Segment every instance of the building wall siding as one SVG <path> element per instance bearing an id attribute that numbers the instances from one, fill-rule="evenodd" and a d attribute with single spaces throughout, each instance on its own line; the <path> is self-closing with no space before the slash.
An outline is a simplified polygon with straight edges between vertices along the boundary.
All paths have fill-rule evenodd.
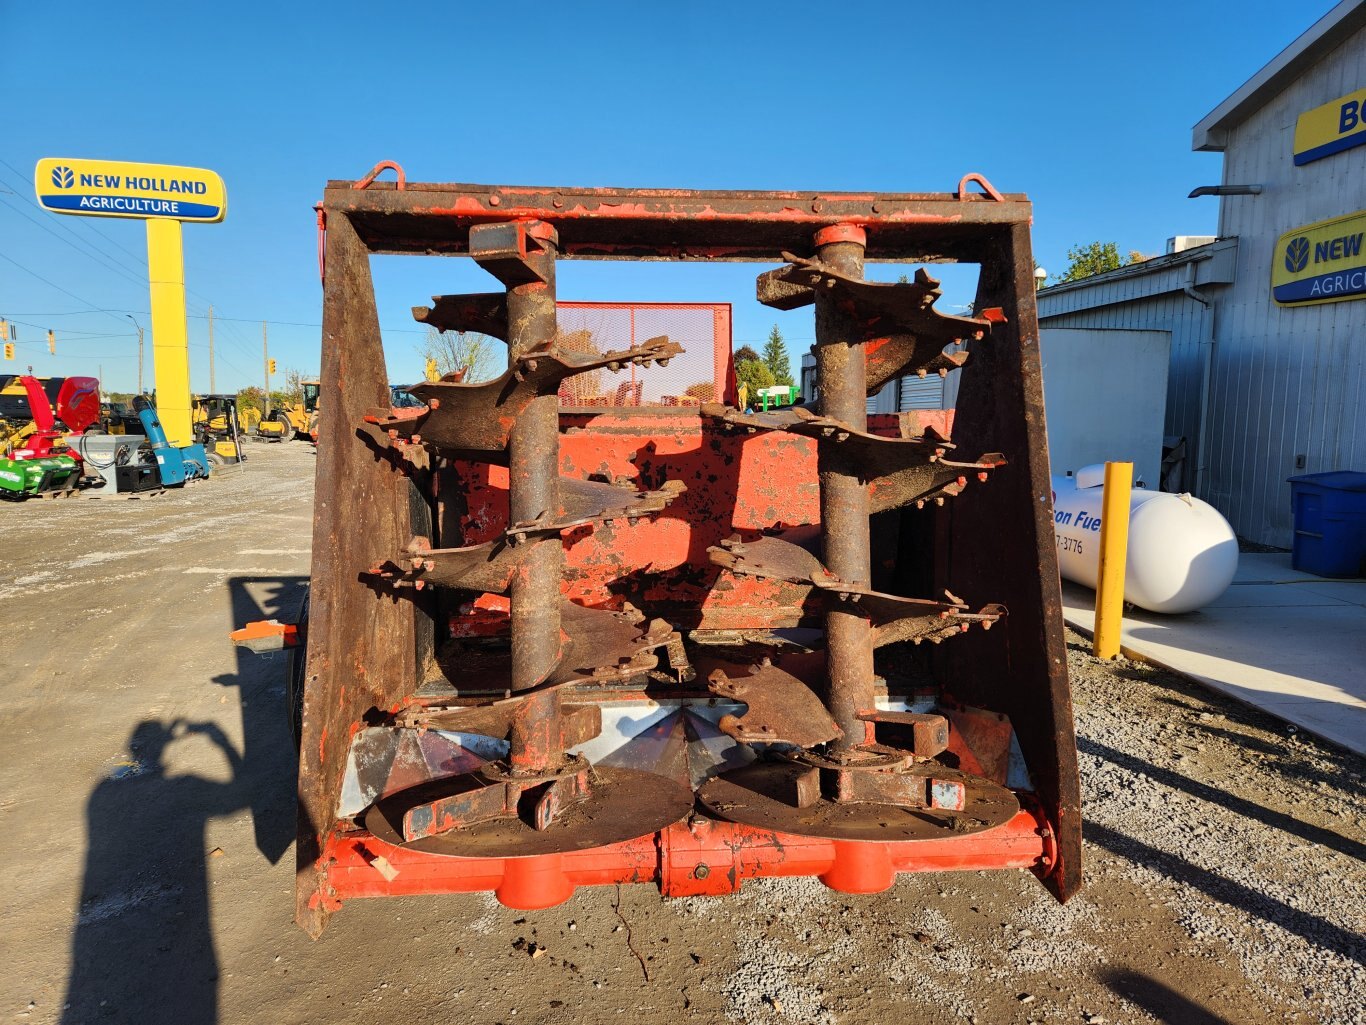
<path id="1" fill-rule="evenodd" d="M 1276 306 L 1270 297 L 1270 271 L 1278 236 L 1302 225 L 1366 209 L 1366 147 L 1358 147 L 1297 168 L 1293 163 L 1293 135 L 1298 114 L 1366 86 L 1366 30 L 1360 30 L 1306 72 L 1295 83 L 1229 133 L 1224 160 L 1224 184 L 1262 184 L 1262 195 L 1226 197 L 1221 203 L 1220 236 L 1238 236 L 1236 280 L 1221 296 L 1216 316 L 1207 498 L 1229 517 L 1239 535 L 1288 548 L 1292 537 L 1289 475 L 1335 469 L 1366 469 L 1366 418 L 1359 413 L 1366 353 L 1366 299 L 1287 309 Z M 1306 459 L 1302 470 L 1294 464 L 1300 454 Z"/>
<path id="2" fill-rule="evenodd" d="M 1171 336 L 1171 359 L 1163 434 L 1187 438 L 1188 444 L 1186 487 L 1193 489 L 1195 454 L 1199 430 L 1203 362 L 1202 345 L 1209 336 L 1211 312 L 1204 306 L 1181 291 L 1160 296 L 1059 315 L 1041 316 L 1041 328 L 1078 328 L 1094 330 L 1148 330 L 1169 332 Z M 1218 294 L 1213 288 L 1204 291 L 1211 296 Z"/>
<path id="3" fill-rule="evenodd" d="M 1186 269 L 1167 260 L 1040 294 L 1041 327 L 1171 330 L 1172 352 L 1165 431 L 1189 439 L 1188 484 L 1228 518 L 1241 537 L 1288 548 L 1294 538 L 1287 476 L 1337 469 L 1366 470 L 1366 414 L 1361 412 L 1366 374 L 1366 298 L 1299 308 L 1278 308 L 1270 297 L 1270 274 L 1278 237 L 1296 227 L 1366 210 L 1366 145 L 1297 168 L 1293 162 L 1293 133 L 1299 114 L 1366 86 L 1366 31 L 1355 32 L 1274 99 L 1229 132 L 1224 157 L 1224 185 L 1262 185 L 1262 194 L 1221 198 L 1219 242 L 1207 250 L 1220 255 L 1197 264 L 1199 291 L 1215 301 L 1208 310 L 1182 292 Z M 1194 467 L 1201 428 L 1202 343 L 1213 335 L 1204 479 L 1195 487 Z"/>

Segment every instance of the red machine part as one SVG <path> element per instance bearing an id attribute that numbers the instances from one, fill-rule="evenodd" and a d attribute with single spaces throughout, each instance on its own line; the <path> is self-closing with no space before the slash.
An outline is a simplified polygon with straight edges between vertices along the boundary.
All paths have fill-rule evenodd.
<path id="1" fill-rule="evenodd" d="M 843 841 L 779 833 L 703 818 L 676 824 L 651 836 L 577 852 L 518 858 L 466 858 L 433 856 L 389 845 L 364 832 L 333 834 L 317 866 L 326 883 L 313 897 L 327 911 L 336 911 L 346 899 L 492 890 L 504 906 L 527 910 L 548 908 L 567 901 L 579 886 L 656 882 L 664 896 L 724 895 L 738 891 L 746 878 L 777 876 L 815 876 L 831 889 L 848 893 L 875 893 L 891 888 L 900 872 L 1030 869 L 1045 877 L 1056 863 L 1053 833 L 1042 814 L 1031 805 L 1002 826 L 982 833 L 915 842 Z"/>
<path id="2" fill-rule="evenodd" d="M 11 457 L 15 459 L 39 459 L 58 454 L 71 456 L 79 460 L 77 453 L 67 450 L 63 438 L 66 432 L 56 429 L 56 420 L 48 397 L 40 381 L 31 375 L 21 375 L 18 380 L 25 388 L 36 432 L 24 439 L 23 447 L 14 450 Z M 98 415 L 98 393 L 96 393 L 96 412 Z M 66 382 L 62 388 L 62 394 L 66 394 Z"/>
<path id="3" fill-rule="evenodd" d="M 98 420 L 100 413 L 100 381 L 92 377 L 69 377 L 62 384 L 56 403 L 57 415 L 71 433 L 81 433 Z"/>

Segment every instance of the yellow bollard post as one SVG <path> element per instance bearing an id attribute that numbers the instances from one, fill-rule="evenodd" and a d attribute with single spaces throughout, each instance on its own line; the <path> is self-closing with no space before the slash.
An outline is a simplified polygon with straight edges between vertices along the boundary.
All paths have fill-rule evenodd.
<path id="1" fill-rule="evenodd" d="M 155 217 L 146 220 L 153 345 L 154 380 L 157 414 L 171 444 L 180 447 L 193 443 L 181 220 Z"/>
<path id="2" fill-rule="evenodd" d="M 1104 479 L 1099 557 L 1099 577 L 1097 586 L 1093 653 L 1097 658 L 1110 659 L 1118 657 L 1120 653 L 1133 465 L 1129 462 L 1106 462 Z"/>

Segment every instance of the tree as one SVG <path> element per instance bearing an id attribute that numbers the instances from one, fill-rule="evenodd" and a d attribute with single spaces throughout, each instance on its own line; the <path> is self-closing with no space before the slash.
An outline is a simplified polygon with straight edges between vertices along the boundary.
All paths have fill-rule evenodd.
<path id="1" fill-rule="evenodd" d="M 1063 273 L 1054 277 L 1054 282 L 1072 282 L 1117 269 L 1123 266 L 1142 262 L 1147 258 L 1137 251 L 1130 251 L 1126 260 L 1119 252 L 1117 243 L 1096 241 L 1085 245 L 1079 244 L 1068 249 L 1069 265 Z"/>
<path id="2" fill-rule="evenodd" d="M 293 369 L 287 369 L 285 375 L 285 385 L 283 389 L 272 393 L 272 403 L 303 405 L 302 373 Z"/>
<path id="3" fill-rule="evenodd" d="M 736 373 L 737 385 L 742 389 L 746 399 L 746 403 L 752 403 L 759 389 L 769 387 L 775 383 L 771 372 L 765 363 L 757 359 L 746 359 L 736 362 Z"/>
<path id="4" fill-rule="evenodd" d="M 737 367 L 742 361 L 762 361 L 758 352 L 748 345 L 745 345 L 733 352 L 733 361 Z"/>
<path id="5" fill-rule="evenodd" d="M 775 324 L 770 332 L 763 351 L 763 362 L 771 374 L 774 384 L 788 386 L 794 384 L 788 352 L 779 327 Z"/>
<path id="6" fill-rule="evenodd" d="M 254 409 L 258 411 L 264 411 L 264 391 L 258 385 L 240 389 L 237 395 L 237 402 L 239 409 Z"/>
<path id="7" fill-rule="evenodd" d="M 465 370 L 464 383 L 472 383 L 488 379 L 494 376 L 496 342 L 490 336 L 476 332 L 464 332 L 440 331 L 429 325 L 425 338 L 417 350 L 425 361 L 434 360 L 441 376 Z"/>

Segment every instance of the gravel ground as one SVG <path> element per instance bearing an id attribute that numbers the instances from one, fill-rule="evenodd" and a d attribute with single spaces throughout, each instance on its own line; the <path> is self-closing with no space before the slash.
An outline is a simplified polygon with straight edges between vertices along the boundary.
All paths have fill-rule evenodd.
<path id="1" fill-rule="evenodd" d="M 63 501 L 0 507 L 0 525 L 11 540 L 0 592 L 8 655 L 0 681 L 0 820 L 5 827 L 7 971 L 0 975 L 0 1015 L 21 1022 L 252 1022 L 632 1022 L 657 1025 L 680 1018 L 770 1025 L 883 1021 L 1239 1024 L 1247 1022 L 1366 1023 L 1363 761 L 1156 669 L 1092 660 L 1081 637 L 1070 636 L 1086 823 L 1086 889 L 1060 908 L 1026 872 L 905 877 L 885 895 L 837 895 L 811 880 L 752 880 L 734 898 L 663 901 L 652 887 L 585 889 L 564 906 L 535 914 L 507 911 L 486 895 L 351 902 L 315 944 L 292 925 L 292 750 L 284 724 L 282 663 L 236 654 L 224 640 L 233 623 L 292 611 L 307 564 L 312 458 L 308 445 L 256 446 L 243 477 L 140 503 Z"/>

